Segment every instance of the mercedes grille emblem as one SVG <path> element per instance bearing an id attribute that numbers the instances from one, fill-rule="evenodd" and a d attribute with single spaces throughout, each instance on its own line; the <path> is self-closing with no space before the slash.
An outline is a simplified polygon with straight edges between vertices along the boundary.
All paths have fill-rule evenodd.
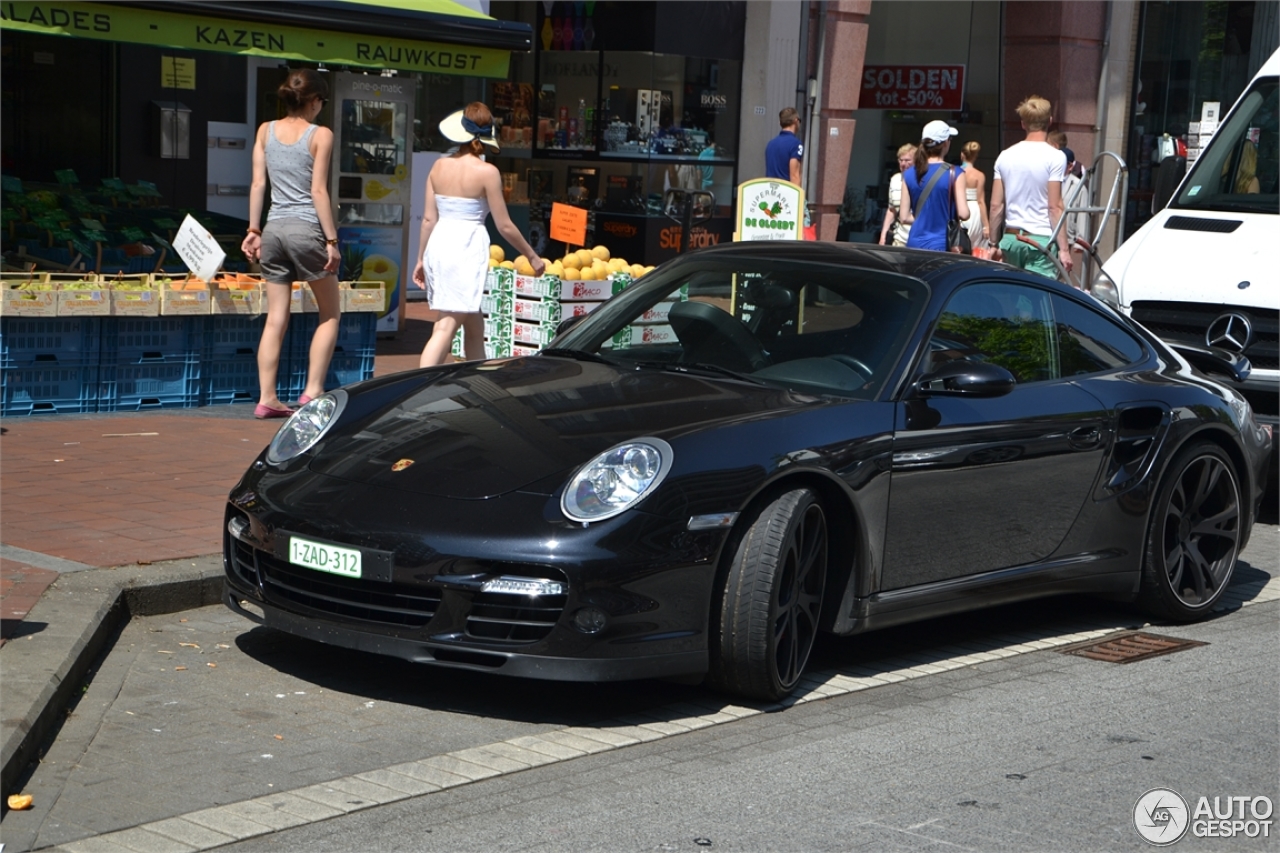
<path id="1" fill-rule="evenodd" d="M 1251 320 L 1247 316 L 1237 313 L 1226 313 L 1216 318 L 1207 329 L 1205 337 L 1207 345 L 1238 353 L 1244 353 L 1252 342 L 1253 332 Z"/>

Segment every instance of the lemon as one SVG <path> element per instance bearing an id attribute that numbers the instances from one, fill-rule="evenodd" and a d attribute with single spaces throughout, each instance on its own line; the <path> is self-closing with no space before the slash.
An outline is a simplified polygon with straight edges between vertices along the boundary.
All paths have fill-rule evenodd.
<path id="1" fill-rule="evenodd" d="M 493 258 L 489 258 L 488 265 L 490 269 L 497 268 L 501 262 Z"/>
<path id="2" fill-rule="evenodd" d="M 580 262 L 580 266 L 585 267 L 591 265 L 595 258 L 591 251 L 585 248 L 583 249 L 577 250 L 576 254 Z"/>
<path id="3" fill-rule="evenodd" d="M 564 269 L 561 278 L 566 281 L 575 281 L 581 279 L 581 275 L 579 270 L 575 268 L 570 267 Z"/>
<path id="4" fill-rule="evenodd" d="M 581 270 L 580 274 L 581 280 L 597 280 L 597 276 L 592 268 L 588 267 Z"/>
<path id="5" fill-rule="evenodd" d="M 489 248 L 489 254 L 491 259 L 500 263 L 505 259 L 505 253 L 502 247 L 492 243 Z"/>
<path id="6" fill-rule="evenodd" d="M 614 258 L 608 261 L 608 266 L 611 272 L 623 272 L 629 270 L 629 266 L 625 260 L 620 258 Z"/>
<path id="7" fill-rule="evenodd" d="M 515 266 L 512 261 L 505 260 L 498 263 L 501 268 L 514 270 Z"/>
<path id="8" fill-rule="evenodd" d="M 596 258 L 603 261 L 608 261 L 610 258 L 610 253 L 608 248 L 602 245 L 597 245 L 590 250 L 592 255 Z"/>
<path id="9" fill-rule="evenodd" d="M 514 267 L 517 273 L 523 275 L 533 275 L 533 269 L 529 261 L 523 256 L 517 256 L 514 261 Z"/>
<path id="10" fill-rule="evenodd" d="M 582 264 L 576 253 L 571 252 L 565 256 L 562 260 L 563 267 L 566 269 L 581 269 Z"/>

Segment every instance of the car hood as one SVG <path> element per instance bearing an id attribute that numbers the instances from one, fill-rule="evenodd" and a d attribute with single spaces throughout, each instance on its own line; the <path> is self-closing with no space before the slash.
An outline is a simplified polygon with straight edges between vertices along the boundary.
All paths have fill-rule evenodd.
<path id="1" fill-rule="evenodd" d="M 373 408 L 369 413 L 341 421 L 316 449 L 308 467 L 316 473 L 418 494 L 459 499 L 481 499 L 501 495 L 560 475 L 542 488 L 553 491 L 571 470 L 618 442 L 642 436 L 656 436 L 671 441 L 682 434 L 820 405 L 820 399 L 770 387 L 654 369 L 634 369 L 554 357 L 540 356 L 466 365 L 431 382 L 411 383 L 411 390 Z M 354 398 L 348 410 L 369 409 Z"/>
<path id="2" fill-rule="evenodd" d="M 1175 210 L 1166 208 L 1117 249 L 1104 265 L 1104 270 L 1117 284 L 1122 304 L 1127 307 L 1144 300 L 1253 306 L 1280 309 L 1280 289 L 1274 286 L 1276 268 L 1280 258 L 1274 238 L 1276 216 L 1205 211 Z M 1232 233 L 1167 228 L 1164 223 L 1172 216 L 1240 223 Z M 1246 281 L 1251 283 L 1243 289 L 1238 286 Z"/>

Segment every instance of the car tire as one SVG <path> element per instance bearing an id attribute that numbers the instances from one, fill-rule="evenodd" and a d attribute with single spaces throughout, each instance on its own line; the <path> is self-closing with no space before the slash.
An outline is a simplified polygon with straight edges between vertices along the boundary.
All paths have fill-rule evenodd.
<path id="1" fill-rule="evenodd" d="M 1200 442 L 1182 449 L 1174 459 L 1158 491 L 1149 522 L 1138 603 L 1148 614 L 1171 621 L 1190 621 L 1205 617 L 1220 599 L 1230 581 L 1238 557 L 1245 514 L 1238 475 L 1230 458 L 1216 443 Z"/>
<path id="2" fill-rule="evenodd" d="M 825 513 L 815 494 L 808 489 L 793 489 L 775 498 L 762 508 L 742 534 L 733 552 L 721 593 L 711 644 L 710 686 L 748 699 L 777 700 L 788 694 L 800 679 L 816 638 L 826 577 L 828 541 Z"/>

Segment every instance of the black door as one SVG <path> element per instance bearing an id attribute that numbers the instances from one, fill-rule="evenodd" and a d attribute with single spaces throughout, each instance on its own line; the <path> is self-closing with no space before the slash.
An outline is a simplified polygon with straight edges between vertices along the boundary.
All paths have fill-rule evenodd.
<path id="1" fill-rule="evenodd" d="M 1055 552 L 1089 497 L 1110 442 L 1109 415 L 1097 398 L 1063 376 L 1050 293 L 1032 286 L 1002 284 L 975 284 L 956 292 L 939 319 L 921 375 L 952 359 L 992 362 L 1011 370 L 1018 382 L 1010 394 L 993 398 L 934 397 L 909 399 L 900 405 L 895 432 L 891 489 L 881 590 L 895 589 L 1040 561 Z"/>

